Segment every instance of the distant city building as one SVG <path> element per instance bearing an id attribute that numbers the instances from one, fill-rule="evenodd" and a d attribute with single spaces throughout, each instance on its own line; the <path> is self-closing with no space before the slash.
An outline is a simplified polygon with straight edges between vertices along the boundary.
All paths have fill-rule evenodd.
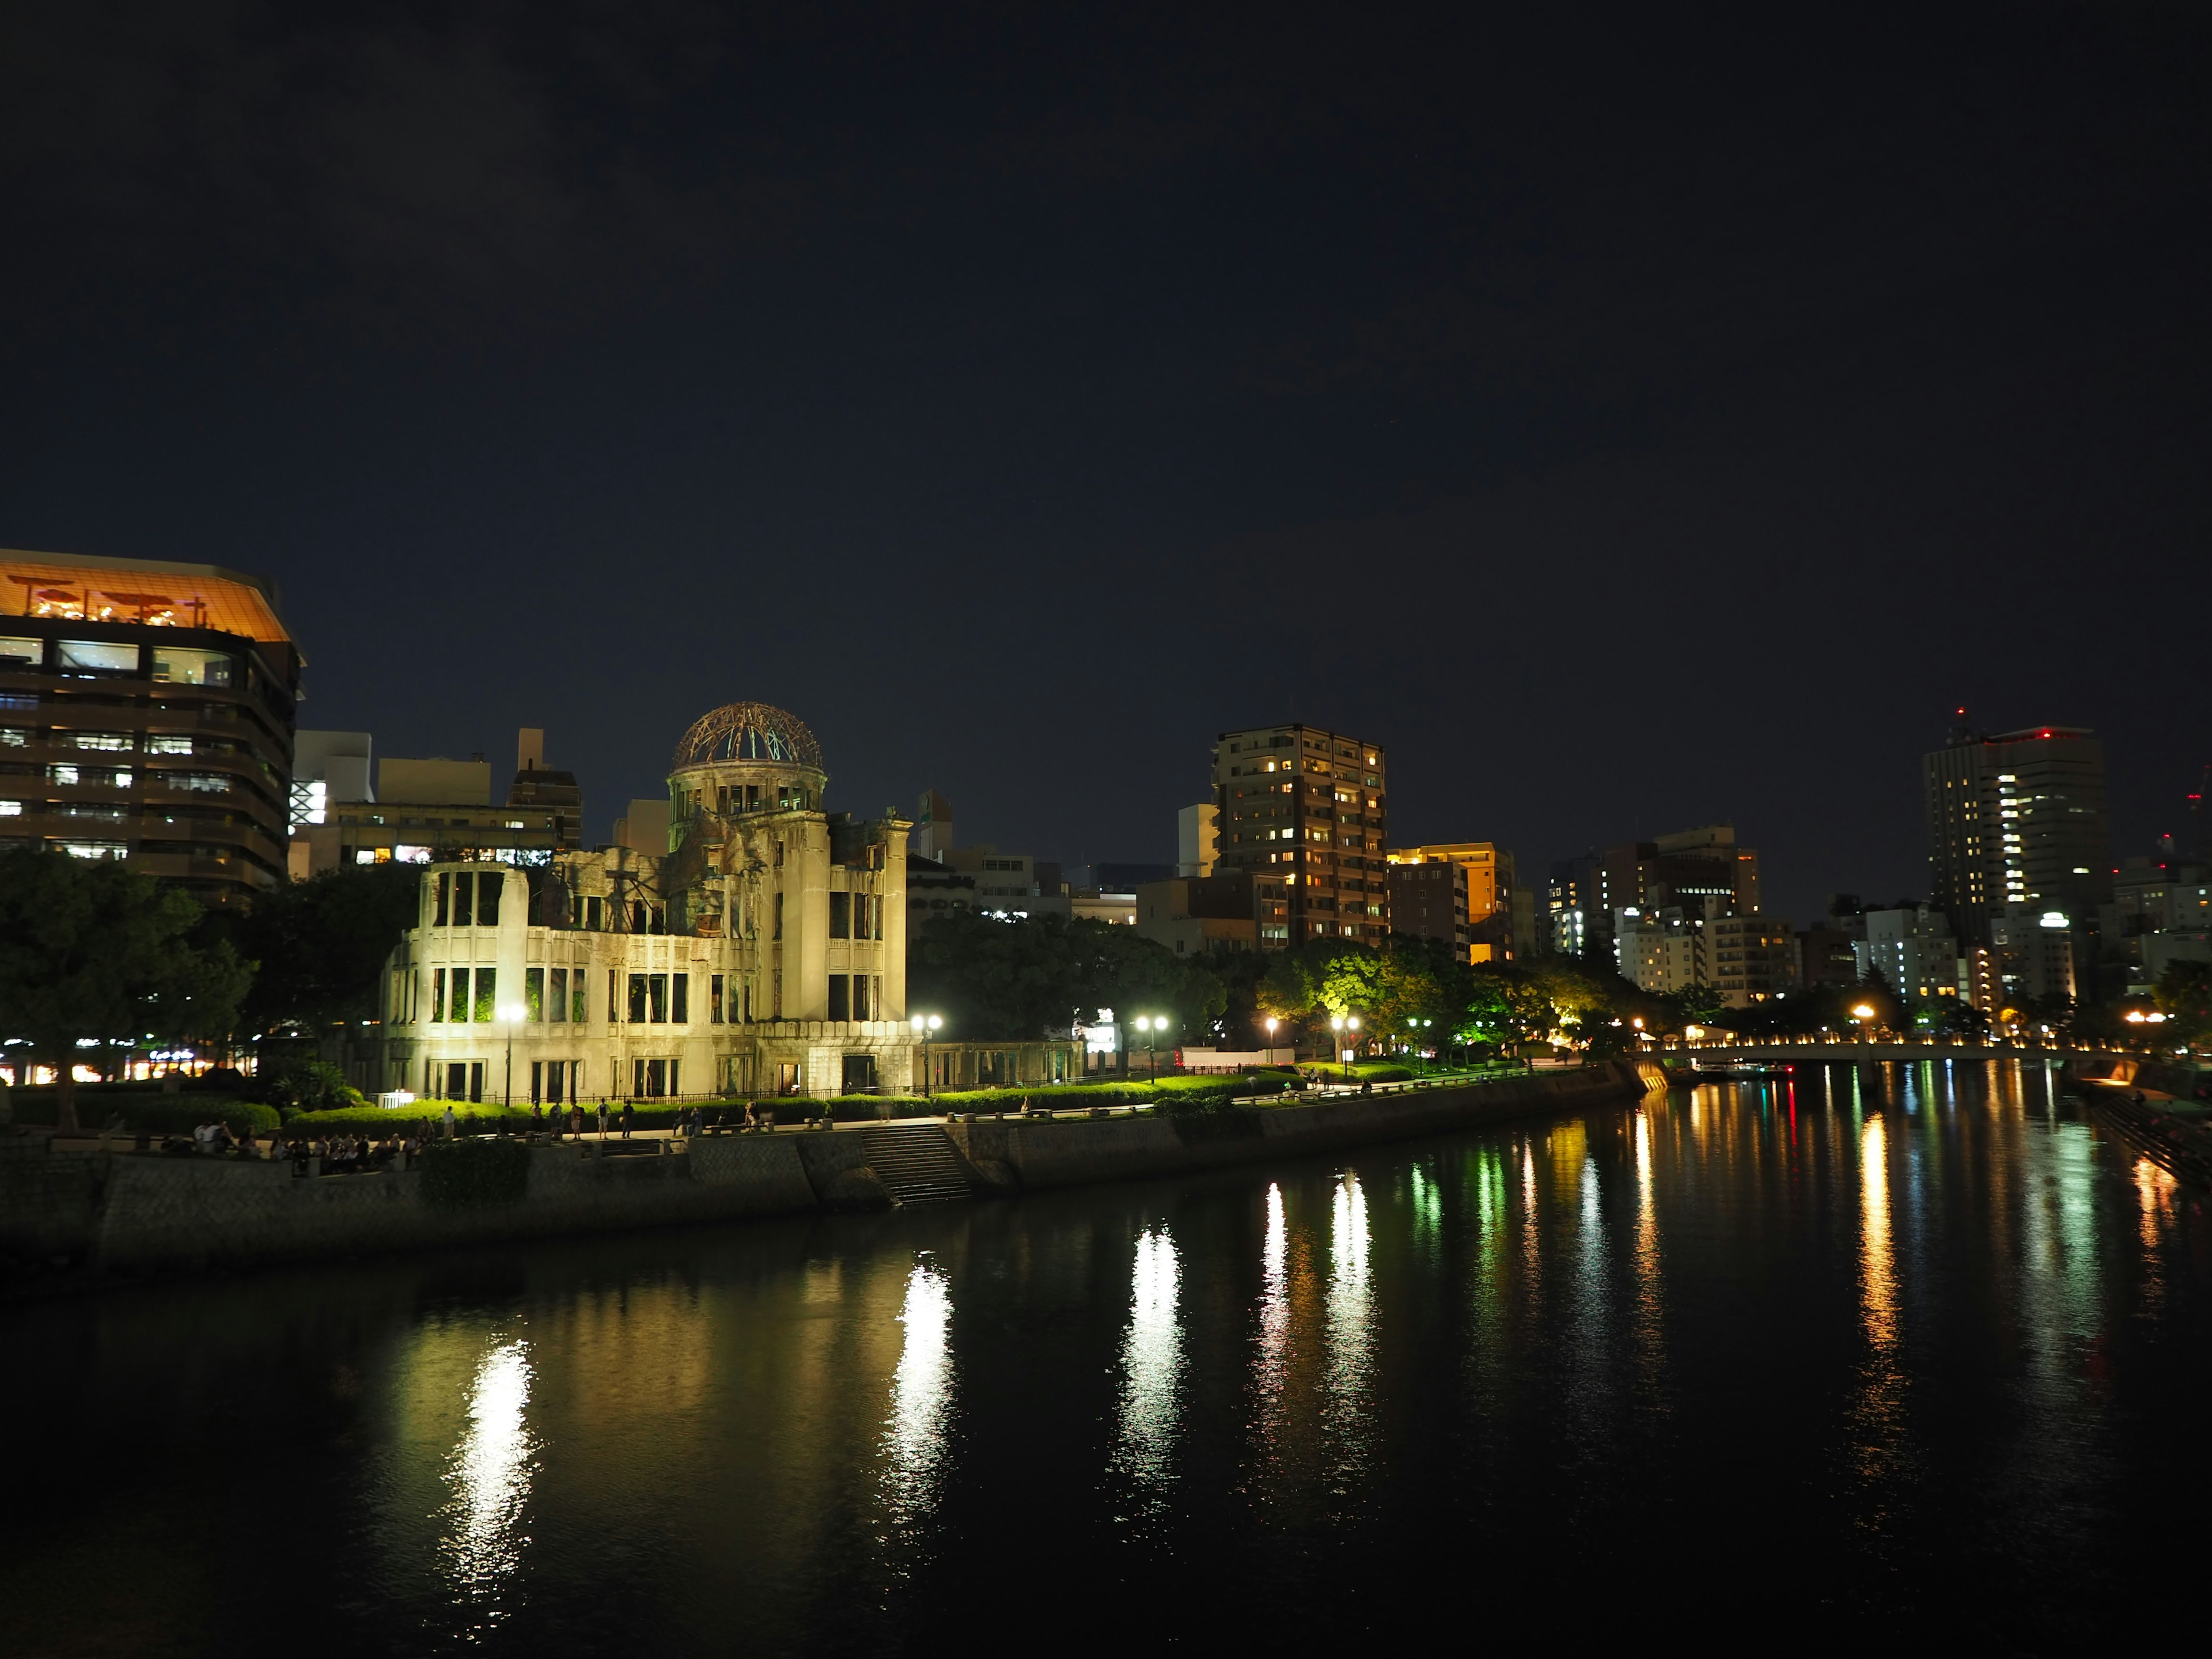
<path id="1" fill-rule="evenodd" d="M 860 822 L 823 810 L 827 776 L 815 738 L 793 715 L 762 704 L 733 704 L 703 717 L 683 738 L 670 769 L 672 829 L 665 851 L 571 850 L 526 868 L 441 859 L 423 872 L 421 918 L 388 963 L 378 1084 L 449 1098 L 568 1101 L 689 1095 L 817 1095 L 914 1087 L 921 1081 L 919 1048 L 906 1018 L 906 821 Z M 1070 1043 L 1053 1050 L 1064 1077 L 1075 1053 Z"/>
<path id="2" fill-rule="evenodd" d="M 1784 995 L 1796 988 L 1796 943 L 1789 922 L 1775 917 L 1719 914 L 1706 917 L 1698 927 L 1700 980 L 1715 987 L 1726 1007 L 1743 1008 Z"/>
<path id="3" fill-rule="evenodd" d="M 1467 866 L 1447 859 L 1427 860 L 1392 853 L 1387 873 L 1392 926 L 1395 933 L 1439 941 L 1449 946 L 1454 961 L 1474 961 L 1470 943 L 1470 872 Z"/>
<path id="4" fill-rule="evenodd" d="M 1924 904 L 1913 908 L 1870 910 L 1864 915 L 1865 939 L 1856 945 L 1861 979 L 1875 973 L 1894 992 L 1911 1001 L 1958 995 L 1960 955 L 1948 918 L 1941 910 Z"/>
<path id="5" fill-rule="evenodd" d="M 2025 998 L 2047 1001 L 2076 997 L 2078 983 L 2077 942 L 2068 916 L 2062 911 L 2009 904 L 1989 918 L 1990 944 L 1995 955 L 2003 1002 L 2016 1006 Z"/>
<path id="6" fill-rule="evenodd" d="M 1227 872 L 1204 878 L 1181 878 L 1139 884 L 1135 890 L 1137 933 L 1184 955 L 1251 951 L 1260 947 L 1263 913 L 1272 917 L 1285 908 L 1284 884 L 1279 878 L 1256 878 L 1249 872 Z"/>
<path id="7" fill-rule="evenodd" d="M 1183 877 L 1204 877 L 1212 875 L 1218 854 L 1217 836 L 1218 810 L 1217 803 L 1206 802 L 1182 807 L 1177 814 L 1177 862 L 1175 874 Z"/>
<path id="8" fill-rule="evenodd" d="M 295 720 L 303 659 L 277 615 L 276 586 L 264 578 L 212 566 L 0 550 L 0 848 L 45 848 L 85 859 L 122 860 L 214 906 L 244 904 L 288 878 Z"/>
<path id="9" fill-rule="evenodd" d="M 376 763 L 374 791 L 362 788 L 369 757 L 367 734 L 310 733 L 311 738 L 339 739 L 341 747 L 322 744 L 328 792 L 320 803 L 321 816 L 293 827 L 291 872 L 299 879 L 343 866 L 391 862 L 421 864 L 478 860 L 525 866 L 544 866 L 560 853 L 577 848 L 582 840 L 582 794 L 572 773 L 544 768 L 543 730 L 528 727 L 518 736 L 518 770 L 503 804 L 493 803 L 492 766 L 480 756 L 467 759 L 386 757 Z M 658 832 L 637 849 L 658 854 L 667 851 L 667 802 L 632 803 L 658 815 Z"/>
<path id="10" fill-rule="evenodd" d="M 1061 892 L 1044 893 L 1040 884 L 1036 862 L 1030 855 L 1001 852 L 988 842 L 969 848 L 948 849 L 939 861 L 948 872 L 970 878 L 974 884 L 968 896 L 972 907 L 984 913 L 1011 918 L 1026 918 L 1048 915 L 1071 915 L 1071 901 Z"/>
<path id="11" fill-rule="evenodd" d="M 953 807 L 947 799 L 934 788 L 923 791 L 919 800 L 911 846 L 916 855 L 939 861 L 955 845 Z"/>
<path id="12" fill-rule="evenodd" d="M 1448 862 L 1461 870 L 1464 878 L 1465 915 L 1456 923 L 1465 933 L 1451 941 L 1466 948 L 1462 959 L 1475 962 L 1511 959 L 1520 941 L 1514 930 L 1515 862 L 1511 854 L 1487 842 L 1469 842 L 1431 844 L 1394 849 L 1389 854 L 1393 930 L 1443 939 L 1448 935 L 1427 933 L 1428 922 L 1409 927 L 1397 909 L 1395 896 L 1401 890 L 1401 869 Z M 1426 891 L 1415 883 L 1405 890 Z"/>
<path id="13" fill-rule="evenodd" d="M 2087 728 L 2045 726 L 1984 737 L 1973 732 L 1962 708 L 1945 747 L 1923 757 L 1923 781 L 1929 837 L 1932 902 L 1948 914 L 1959 937 L 1971 942 L 1991 942 L 1991 921 L 2008 906 L 2063 913 L 2073 922 L 2088 924 L 2111 896 L 2111 863 L 2104 757 L 2101 744 Z"/>
<path id="14" fill-rule="evenodd" d="M 1213 748 L 1212 770 L 1217 810 L 1218 872 L 1234 871 L 1281 879 L 1286 896 L 1286 944 L 1327 938 L 1381 944 L 1390 930 L 1386 853 L 1388 810 L 1386 760 L 1382 746 L 1299 723 L 1220 733 Z"/>
<path id="15" fill-rule="evenodd" d="M 335 801 L 368 801 L 374 799 L 371 772 L 373 741 L 371 733 L 301 729 L 295 732 L 289 817 L 290 826 L 325 823 L 330 804 Z"/>
<path id="16" fill-rule="evenodd" d="M 1759 912 L 1759 855 L 1755 850 L 1737 846 L 1732 825 L 1713 824 L 1662 836 L 1655 841 L 1626 842 L 1553 864 L 1547 888 L 1550 947 L 1563 954 L 1618 957 L 1611 931 L 1616 916 L 1631 908 L 1645 915 L 1676 908 L 1690 919 L 1723 915 L 1750 916 Z"/>

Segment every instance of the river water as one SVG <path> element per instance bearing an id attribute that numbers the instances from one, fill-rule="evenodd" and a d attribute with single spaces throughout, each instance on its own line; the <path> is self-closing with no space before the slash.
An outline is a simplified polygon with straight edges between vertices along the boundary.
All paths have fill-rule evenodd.
<path id="1" fill-rule="evenodd" d="M 793 1653 L 1340 1645 L 1381 1638 L 1460 1649 L 1490 1639 L 1815 1646 L 1941 1633 L 2029 1652 L 2151 1632 L 2195 1579 L 2212 1338 L 2212 1234 L 2203 1204 L 2067 1101 L 2039 1065 L 1830 1067 L 1319 1160 L 954 1206 L 571 1241 L 133 1291 L 0 1311 L 15 1409 L 0 1552 L 0 1649 L 10 1653 Z"/>

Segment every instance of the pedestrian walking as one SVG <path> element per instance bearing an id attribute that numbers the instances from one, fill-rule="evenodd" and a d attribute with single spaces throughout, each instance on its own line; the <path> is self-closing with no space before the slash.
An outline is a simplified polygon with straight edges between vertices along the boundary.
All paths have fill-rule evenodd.
<path id="1" fill-rule="evenodd" d="M 620 1115 L 620 1137 L 626 1140 L 630 1138 L 634 1117 L 633 1103 L 626 1101 L 623 1105 Z"/>
<path id="2" fill-rule="evenodd" d="M 457 1122 L 453 1104 L 448 1101 L 444 1114 L 443 1121 L 445 1137 L 450 1140 L 457 1136 Z"/>

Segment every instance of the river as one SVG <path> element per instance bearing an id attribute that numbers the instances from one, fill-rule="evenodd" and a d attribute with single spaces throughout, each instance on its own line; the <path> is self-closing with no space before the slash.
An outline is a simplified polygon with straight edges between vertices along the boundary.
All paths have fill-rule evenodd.
<path id="1" fill-rule="evenodd" d="M 1836 1066 L 1282 1166 L 891 1212 L 610 1237 L 145 1288 L 0 1310 L 14 1405 L 0 1572 L 0 1648 L 11 1654 L 823 1653 L 1330 1645 L 1402 1638 L 1454 1649 L 1498 1642 L 1857 1645 L 1904 1631 L 2032 1652 L 2153 1630 L 2201 1547 L 2201 1431 L 2212 1371 L 2212 1236 L 2203 1204 L 2069 1103 L 2038 1063 Z"/>

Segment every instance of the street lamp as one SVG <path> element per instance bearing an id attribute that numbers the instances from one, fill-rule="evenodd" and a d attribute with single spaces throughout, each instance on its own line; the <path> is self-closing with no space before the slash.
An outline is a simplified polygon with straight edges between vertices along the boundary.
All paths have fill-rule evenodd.
<path id="1" fill-rule="evenodd" d="M 499 1019 L 507 1026 L 506 1075 L 502 1102 L 503 1107 L 512 1109 L 513 1054 L 515 1026 L 526 1018 L 526 1010 L 520 1005 L 510 1003 L 501 1006 L 497 1012 Z"/>
<path id="2" fill-rule="evenodd" d="M 1145 1034 L 1148 1056 L 1148 1073 L 1152 1079 L 1156 1081 L 1157 1074 L 1156 1051 L 1157 1034 L 1164 1032 L 1168 1027 L 1168 1020 L 1164 1016 L 1152 1017 L 1140 1015 L 1134 1020 L 1138 1031 Z"/>
<path id="3" fill-rule="evenodd" d="M 1854 1019 L 1860 1024 L 1862 1041 L 1870 1041 L 1867 1022 L 1875 1018 L 1875 1011 L 1870 1004 L 1861 1002 L 1850 1011 Z"/>
<path id="4" fill-rule="evenodd" d="M 943 1024 L 942 1016 L 933 1013 L 927 1015 L 915 1014 L 910 1020 L 910 1028 L 922 1042 L 925 1063 L 925 1099 L 932 1098 L 932 1077 L 930 1034 L 940 1029 Z"/>

